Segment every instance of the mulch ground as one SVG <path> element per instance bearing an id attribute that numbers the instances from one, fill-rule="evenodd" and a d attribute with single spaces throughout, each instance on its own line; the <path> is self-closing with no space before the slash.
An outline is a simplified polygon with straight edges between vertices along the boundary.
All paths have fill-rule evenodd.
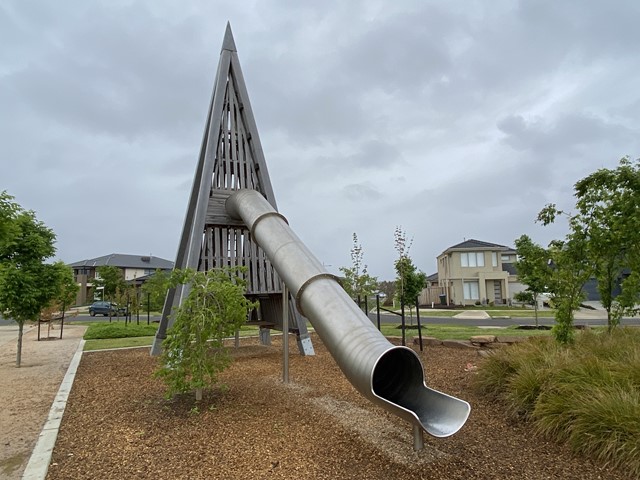
<path id="1" fill-rule="evenodd" d="M 485 400 L 470 388 L 474 370 L 467 367 L 482 361 L 475 351 L 431 346 L 422 354 L 429 386 L 471 402 L 471 416 L 460 432 L 444 440 L 425 436 L 425 450 L 414 453 L 411 426 L 362 398 L 346 379 L 317 337 L 313 337 L 316 356 L 307 357 L 291 354 L 289 385 L 281 383 L 281 353 L 277 337 L 269 348 L 246 339 L 234 353 L 235 361 L 221 377 L 227 388 L 206 392 L 203 401 L 196 403 L 192 395 L 166 401 L 162 381 L 151 377 L 159 359 L 149 356 L 149 349 L 84 353 L 66 409 L 47 479 L 72 479 L 184 478 L 195 479 L 495 479 L 626 479 L 625 473 L 596 465 L 588 459 L 573 457 L 566 449 L 533 435 L 529 426 L 507 420 L 499 406 Z M 298 352 L 291 338 L 291 352 Z"/>

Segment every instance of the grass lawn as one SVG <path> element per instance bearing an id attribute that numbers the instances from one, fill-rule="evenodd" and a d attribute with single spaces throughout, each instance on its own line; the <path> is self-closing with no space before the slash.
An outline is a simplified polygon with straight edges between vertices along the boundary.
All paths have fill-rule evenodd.
<path id="1" fill-rule="evenodd" d="M 85 341 L 84 351 L 100 350 L 104 349 L 125 348 L 134 347 L 151 346 L 153 342 L 154 336 L 144 336 L 140 337 L 129 337 L 123 338 L 101 339 L 90 339 Z"/>
<path id="2" fill-rule="evenodd" d="M 505 318 L 503 317 L 520 318 L 532 318 L 535 316 L 535 312 L 531 309 L 525 309 L 509 307 L 492 307 L 486 308 L 471 307 L 465 310 L 471 311 L 478 310 L 484 311 L 492 317 Z M 452 317 L 463 312 L 464 310 L 457 309 L 453 310 L 442 310 L 426 308 L 420 308 L 420 316 L 431 317 Z M 543 310 L 538 312 L 538 318 L 555 318 L 555 310 Z M 408 317 L 410 311 L 406 310 L 404 314 Z M 375 309 L 371 312 L 375 314 Z"/>
<path id="3" fill-rule="evenodd" d="M 86 351 L 105 349 L 147 346 L 151 346 L 159 324 L 154 323 L 150 325 L 130 323 L 126 325 L 122 322 L 106 322 L 95 322 L 85 323 L 89 327 L 85 333 L 84 338 L 86 341 L 84 349 Z M 240 330 L 240 336 L 249 336 L 258 334 L 258 327 L 254 326 L 243 326 Z"/>
<path id="4" fill-rule="evenodd" d="M 499 317 L 522 318 L 534 318 L 536 313 L 532 310 L 523 309 L 511 310 L 496 310 L 493 309 L 484 311 L 492 317 Z M 538 312 L 538 318 L 555 318 L 555 310 L 544 310 Z"/>
<path id="5" fill-rule="evenodd" d="M 106 322 L 87 323 L 89 327 L 84 337 L 86 341 L 84 350 L 88 351 L 104 349 L 151 346 L 153 341 L 158 324 L 144 325 L 129 324 L 125 326 L 124 322 Z M 469 326 L 460 326 L 441 324 L 422 326 L 422 335 L 440 339 L 467 340 L 474 335 L 519 336 L 528 337 L 549 335 L 549 330 L 520 330 L 513 326 L 502 328 L 484 328 Z M 384 336 L 397 337 L 402 336 L 402 330 L 395 324 L 383 324 L 381 330 Z M 240 333 L 240 337 L 258 335 L 259 329 L 255 326 L 242 326 Z M 413 338 L 418 336 L 417 328 L 408 328 L 405 334 L 408 342 Z M 313 327 L 308 323 L 308 327 L 311 332 Z"/>
<path id="6" fill-rule="evenodd" d="M 550 330 L 518 330 L 516 325 L 502 328 L 497 327 L 491 328 L 484 328 L 469 326 L 460 326 L 441 324 L 435 324 L 433 325 L 423 325 L 421 329 L 423 337 L 428 336 L 443 340 L 449 339 L 454 340 L 468 340 L 471 336 L 482 335 L 511 336 L 521 336 L 525 337 L 550 335 Z M 381 330 L 384 335 L 397 337 L 402 336 L 402 330 L 396 325 L 386 324 L 381 326 Z M 411 339 L 418 336 L 417 328 L 413 329 L 409 328 L 406 331 L 406 338 Z"/>

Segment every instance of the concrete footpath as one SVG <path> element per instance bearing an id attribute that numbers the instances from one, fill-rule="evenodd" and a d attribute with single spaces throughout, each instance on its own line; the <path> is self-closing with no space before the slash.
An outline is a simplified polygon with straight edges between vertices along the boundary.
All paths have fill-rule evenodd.
<path id="1" fill-rule="evenodd" d="M 2 407 L 0 422 L 0 478 L 10 480 L 23 478 L 40 480 L 45 478 L 62 416 L 84 345 L 83 337 L 86 327 L 66 323 L 60 340 L 60 324 L 56 323 L 50 333 L 43 324 L 38 342 L 37 327 L 25 326 L 23 340 L 21 368 L 16 367 L 18 324 L 0 326 L 0 403 Z"/>

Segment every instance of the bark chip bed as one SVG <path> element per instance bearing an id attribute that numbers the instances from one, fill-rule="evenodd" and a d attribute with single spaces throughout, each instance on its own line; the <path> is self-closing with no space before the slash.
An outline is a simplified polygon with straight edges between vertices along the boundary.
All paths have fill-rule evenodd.
<path id="1" fill-rule="evenodd" d="M 624 473 L 596 465 L 588 459 L 573 457 L 566 449 L 533 435 L 529 426 L 507 421 L 500 408 L 475 394 L 469 384 L 480 359 L 476 351 L 430 346 L 422 354 L 429 386 L 471 402 L 472 412 L 467 424 L 454 436 L 439 440 L 425 435 L 425 449 L 417 454 L 412 450 L 412 426 L 368 402 L 351 386 L 317 337 L 313 337 L 316 356 L 300 357 L 291 338 L 290 385 L 281 382 L 282 357 L 278 338 L 273 340 L 273 346 L 260 346 L 253 340 L 244 340 L 240 348 L 234 351 L 235 361 L 221 377 L 227 388 L 208 391 L 197 405 L 192 394 L 165 401 L 162 381 L 151 377 L 158 360 L 145 349 L 84 353 L 66 409 L 47 478 L 51 480 L 62 479 L 186 478 L 193 479 L 450 479 L 623 479 Z"/>

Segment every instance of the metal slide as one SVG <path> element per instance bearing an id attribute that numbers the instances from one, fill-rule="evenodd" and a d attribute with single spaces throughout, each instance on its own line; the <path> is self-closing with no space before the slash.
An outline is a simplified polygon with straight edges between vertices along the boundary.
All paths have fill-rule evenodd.
<path id="1" fill-rule="evenodd" d="M 369 400 L 406 420 L 435 437 L 447 437 L 457 432 L 465 424 L 470 412 L 470 405 L 464 401 L 427 387 L 424 381 L 423 367 L 416 353 L 407 347 L 394 346 L 380 333 L 339 284 L 338 279 L 327 271 L 289 227 L 286 219 L 273 208 L 259 192 L 252 190 L 238 190 L 226 200 L 226 212 L 234 218 L 241 219 L 250 230 L 253 238 L 264 251 L 295 299 L 300 312 L 309 319 L 320 338 L 350 382 Z"/>

